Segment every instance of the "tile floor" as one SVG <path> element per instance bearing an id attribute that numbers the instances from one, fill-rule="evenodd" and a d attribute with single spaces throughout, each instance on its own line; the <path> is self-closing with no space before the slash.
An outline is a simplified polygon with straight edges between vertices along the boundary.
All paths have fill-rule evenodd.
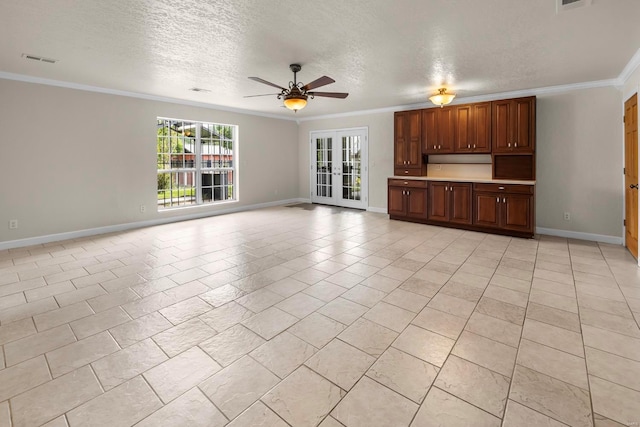
<path id="1" fill-rule="evenodd" d="M 0 426 L 317 426 L 640 426 L 640 270 L 623 247 L 541 236 L 534 241 L 392 221 L 384 215 L 332 208 L 303 206 L 273 208 L 0 252 Z"/>

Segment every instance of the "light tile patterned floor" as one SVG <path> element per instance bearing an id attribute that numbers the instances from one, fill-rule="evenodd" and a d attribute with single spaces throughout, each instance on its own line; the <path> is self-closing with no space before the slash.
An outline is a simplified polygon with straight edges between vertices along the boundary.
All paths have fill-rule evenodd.
<path id="1" fill-rule="evenodd" d="M 291 426 L 599 426 L 640 425 L 640 270 L 623 247 L 542 236 L 527 240 L 392 221 L 384 215 L 309 205 L 266 209 L 0 252 L 0 427 L 63 426 Z"/>

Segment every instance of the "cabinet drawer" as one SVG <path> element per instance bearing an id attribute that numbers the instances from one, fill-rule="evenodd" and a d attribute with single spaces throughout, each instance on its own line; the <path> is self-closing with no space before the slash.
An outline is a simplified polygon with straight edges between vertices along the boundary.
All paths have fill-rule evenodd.
<path id="1" fill-rule="evenodd" d="M 533 185 L 502 184 L 481 183 L 474 183 L 474 191 L 489 192 L 501 192 L 510 193 L 529 194 L 533 194 Z"/>
<path id="2" fill-rule="evenodd" d="M 394 175 L 399 176 L 421 176 L 425 175 L 425 174 L 421 168 L 412 168 L 414 169 L 406 168 L 394 168 Z"/>
<path id="3" fill-rule="evenodd" d="M 414 188 L 427 188 L 427 181 L 423 180 L 411 180 L 393 179 L 389 179 L 388 184 L 390 186 L 396 186 Z"/>

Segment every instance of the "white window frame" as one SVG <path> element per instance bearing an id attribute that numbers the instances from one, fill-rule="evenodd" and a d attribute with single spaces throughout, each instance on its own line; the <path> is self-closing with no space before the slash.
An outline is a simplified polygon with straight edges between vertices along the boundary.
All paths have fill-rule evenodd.
<path id="1" fill-rule="evenodd" d="M 194 141 L 195 145 L 194 154 L 194 168 L 180 168 L 158 169 L 156 163 L 156 175 L 163 173 L 195 173 L 194 184 L 196 195 L 196 199 L 195 203 L 187 205 L 168 206 L 164 207 L 159 203 L 157 205 L 158 212 L 168 211 L 176 209 L 194 208 L 202 206 L 216 205 L 235 202 L 239 201 L 238 152 L 238 139 L 239 129 L 238 125 L 209 122 L 205 121 L 164 117 L 156 117 L 156 122 L 161 120 L 188 123 L 194 124 L 196 133 Z M 233 147 L 231 151 L 231 167 L 202 167 L 202 145 L 201 125 L 222 126 L 230 127 L 232 134 L 231 140 Z M 232 197 L 224 200 L 214 200 L 204 201 L 203 196 L 202 173 L 213 172 L 218 172 L 222 173 L 232 171 Z M 212 184 L 212 195 L 215 187 Z M 156 200 L 158 189 L 156 186 Z M 156 147 L 156 159 L 158 154 Z M 157 134 L 156 136 L 156 145 L 157 147 Z"/>

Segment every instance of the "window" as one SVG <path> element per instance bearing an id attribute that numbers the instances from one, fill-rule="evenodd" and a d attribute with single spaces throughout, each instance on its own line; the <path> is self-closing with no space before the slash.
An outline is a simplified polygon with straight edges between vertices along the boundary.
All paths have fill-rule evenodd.
<path id="1" fill-rule="evenodd" d="M 157 118 L 157 197 L 158 209 L 213 203 L 225 201 L 236 200 L 237 188 L 233 188 L 236 177 L 235 168 L 237 158 L 235 154 L 237 126 L 231 125 Z"/>

